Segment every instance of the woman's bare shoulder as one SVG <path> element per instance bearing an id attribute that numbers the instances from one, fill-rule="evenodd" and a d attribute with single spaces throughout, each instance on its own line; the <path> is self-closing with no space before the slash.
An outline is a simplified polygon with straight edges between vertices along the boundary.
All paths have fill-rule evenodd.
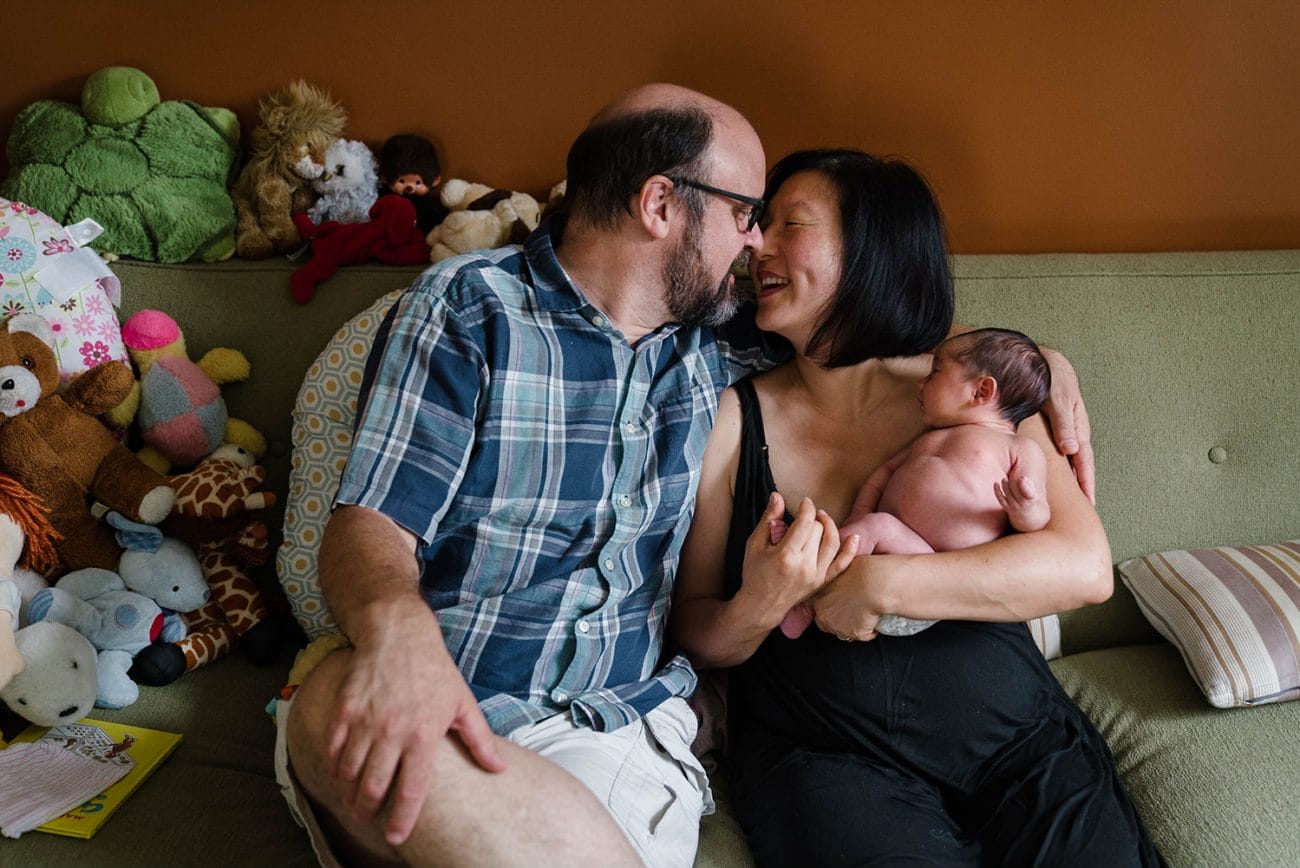
<path id="1" fill-rule="evenodd" d="M 882 368 L 891 375 L 901 380 L 918 381 L 929 374 L 933 363 L 933 356 L 927 353 L 922 355 L 893 357 L 881 360 Z"/>

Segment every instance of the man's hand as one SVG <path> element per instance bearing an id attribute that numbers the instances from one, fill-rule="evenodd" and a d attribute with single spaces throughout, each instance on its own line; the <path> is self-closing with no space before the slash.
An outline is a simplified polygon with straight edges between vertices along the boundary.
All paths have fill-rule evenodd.
<path id="1" fill-rule="evenodd" d="M 384 628 L 370 633 L 373 641 L 358 644 L 352 656 L 349 671 L 341 683 L 329 729 L 327 753 L 345 803 L 359 823 L 370 823 L 386 804 L 389 810 L 383 831 L 390 844 L 399 845 L 408 838 L 420 814 L 432 782 L 434 755 L 448 733 L 454 731 L 477 763 L 490 773 L 505 769 L 493 735 L 465 681 L 442 642 L 436 617 L 418 597 L 414 604 L 388 609 L 389 621 Z"/>
<path id="2" fill-rule="evenodd" d="M 1042 350 L 1049 364 L 1052 382 L 1049 398 L 1043 409 L 1059 452 L 1069 459 L 1079 486 L 1092 503 L 1096 503 L 1094 455 L 1090 440 L 1091 432 L 1088 414 L 1082 398 L 1076 373 L 1067 359 L 1059 352 L 1043 346 Z"/>

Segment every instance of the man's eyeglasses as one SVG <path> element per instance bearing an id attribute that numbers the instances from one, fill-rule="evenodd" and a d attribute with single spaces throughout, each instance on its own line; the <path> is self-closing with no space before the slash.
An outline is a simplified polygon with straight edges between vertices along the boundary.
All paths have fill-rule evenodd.
<path id="1" fill-rule="evenodd" d="M 738 230 L 746 234 L 752 231 L 761 218 L 765 205 L 764 200 L 743 195 L 684 178 L 676 178 L 668 176 L 673 183 L 721 196 L 744 204 L 749 208 L 737 208 L 733 210 Z"/>

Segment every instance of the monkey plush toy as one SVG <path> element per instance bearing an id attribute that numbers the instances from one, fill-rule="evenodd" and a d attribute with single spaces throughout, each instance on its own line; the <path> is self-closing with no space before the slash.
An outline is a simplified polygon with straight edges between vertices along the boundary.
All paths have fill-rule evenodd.
<path id="1" fill-rule="evenodd" d="M 434 145 L 429 139 L 414 134 L 397 134 L 386 140 L 380 152 L 379 167 L 381 194 L 395 193 L 408 199 L 415 207 L 418 227 L 426 234 L 447 216 L 449 210 L 441 203 L 437 188 L 441 182 L 440 162 Z"/>

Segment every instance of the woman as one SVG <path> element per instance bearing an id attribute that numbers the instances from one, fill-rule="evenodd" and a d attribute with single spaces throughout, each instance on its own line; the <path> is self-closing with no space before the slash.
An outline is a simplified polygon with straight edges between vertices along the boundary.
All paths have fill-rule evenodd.
<path id="1" fill-rule="evenodd" d="M 1056 683 L 1022 621 L 1103 600 L 1111 591 L 1109 547 L 1095 513 L 1037 416 L 1021 426 L 1048 454 L 1048 527 L 951 553 L 854 558 L 856 538 L 840 544 L 836 524 L 848 515 L 857 491 L 872 471 L 923 431 L 916 395 L 932 349 L 949 330 L 954 303 L 939 211 L 925 182 L 906 165 L 842 150 L 797 152 L 779 162 L 770 175 L 762 247 L 751 260 L 760 326 L 791 341 L 796 358 L 725 393 L 707 451 L 692 529 L 684 550 L 671 622 L 676 638 L 701 667 L 734 667 L 730 679 L 731 764 L 737 812 L 760 864 L 819 865 L 910 860 L 960 864 L 1159 864 L 1160 858 L 1141 827 L 1102 739 Z M 941 622 L 913 637 L 875 637 L 875 623 L 885 613 Z M 810 601 L 818 626 L 792 641 L 776 629 L 791 606 Z M 770 524 L 783 516 L 790 529 L 773 545 Z"/>

